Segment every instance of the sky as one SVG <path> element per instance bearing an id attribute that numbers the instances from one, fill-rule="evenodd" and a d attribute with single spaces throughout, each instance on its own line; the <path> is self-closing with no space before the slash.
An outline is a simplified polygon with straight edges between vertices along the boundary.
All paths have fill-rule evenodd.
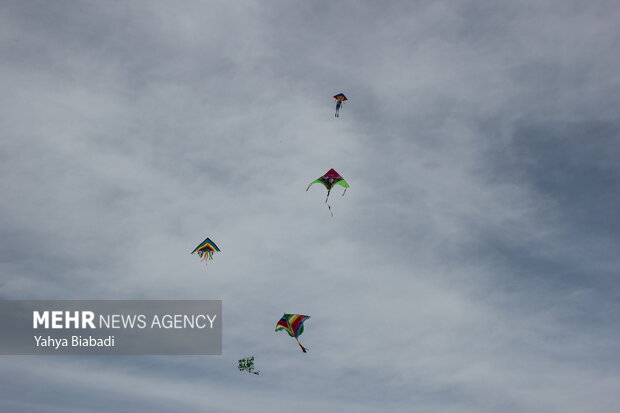
<path id="1" fill-rule="evenodd" d="M 620 8 L 615 1 L 259 1 L 1 1 L 0 5 L 0 299 L 214 299 L 223 301 L 223 356 L 0 356 L 0 411 L 40 413 L 150 412 L 282 412 L 556 413 L 609 412 L 620 406 L 620 279 L 620 163 Z M 288 335 L 273 328 L 284 312 L 311 315 L 300 341 L 311 350 L 305 355 Z M 344 197 L 336 188 L 330 198 L 334 218 L 326 210 L 324 187 L 306 185 L 334 167 L 351 185 Z M 190 251 L 208 235 L 222 249 L 206 267 Z M 258 376 L 237 371 L 237 359 L 254 355 Z M 333 95 L 342 91 L 349 99 L 335 119 Z"/>

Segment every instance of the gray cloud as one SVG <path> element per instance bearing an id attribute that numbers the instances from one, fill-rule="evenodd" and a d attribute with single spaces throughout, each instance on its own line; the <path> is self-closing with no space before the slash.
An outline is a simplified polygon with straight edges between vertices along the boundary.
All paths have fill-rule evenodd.
<path id="1" fill-rule="evenodd" d="M 0 65 L 2 142 L 0 146 L 0 281 L 2 298 L 81 299 L 222 299 L 224 303 L 224 355 L 220 357 L 2 357 L 2 411 L 49 412 L 285 411 L 402 412 L 610 412 L 618 403 L 617 277 L 618 125 L 618 7 L 612 2 L 435 2 L 171 3 L 4 2 L 0 9 Z M 311 350 L 303 355 L 288 335 L 272 331 L 283 311 L 311 314 L 301 341 Z M 332 193 L 333 220 L 326 209 L 323 188 L 305 186 L 333 166 L 352 185 L 345 196 Z M 208 234 L 223 250 L 206 269 L 189 252 Z M 236 359 L 254 354 L 260 378 L 236 371 Z M 335 120 L 331 95 L 343 91 L 350 99 Z"/>

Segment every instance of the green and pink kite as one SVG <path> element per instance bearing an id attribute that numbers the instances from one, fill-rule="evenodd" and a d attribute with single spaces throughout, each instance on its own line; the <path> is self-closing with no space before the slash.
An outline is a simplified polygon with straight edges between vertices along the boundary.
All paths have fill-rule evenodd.
<path id="1" fill-rule="evenodd" d="M 331 190 L 335 185 L 339 185 L 345 188 L 342 195 L 343 197 L 346 192 L 346 189 L 349 188 L 349 185 L 341 175 L 332 168 L 326 174 L 312 182 L 308 186 L 306 190 L 307 191 L 309 190 L 310 186 L 316 183 L 320 183 L 326 187 L 327 191 L 327 196 L 325 201 L 327 205 L 331 215 L 333 218 L 333 214 L 331 211 L 331 206 L 329 205 L 328 200 Z"/>

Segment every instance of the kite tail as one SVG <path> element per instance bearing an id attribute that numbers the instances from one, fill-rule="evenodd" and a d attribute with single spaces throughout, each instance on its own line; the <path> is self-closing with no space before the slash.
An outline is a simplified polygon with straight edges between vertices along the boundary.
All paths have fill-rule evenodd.
<path id="1" fill-rule="evenodd" d="M 330 193 L 331 190 L 328 190 L 326 199 L 325 203 L 327 204 L 328 208 L 329 212 L 330 210 L 331 217 L 333 217 L 333 212 L 331 211 L 331 207 L 328 202 L 328 200 Z"/>
<path id="2" fill-rule="evenodd" d="M 207 253 L 203 253 L 201 257 L 201 261 L 202 261 L 206 264 L 204 265 L 208 265 L 208 260 L 212 259 L 212 252 L 211 254 Z"/>
<path id="3" fill-rule="evenodd" d="M 307 191 L 308 191 L 310 187 L 312 184 L 313 183 L 309 184 L 306 190 Z"/>
<path id="4" fill-rule="evenodd" d="M 342 195 L 343 197 L 345 195 L 347 188 L 345 188 Z"/>
<path id="5" fill-rule="evenodd" d="M 308 349 L 306 348 L 301 344 L 297 338 L 296 339 L 298 344 L 303 352 L 306 353 Z"/>

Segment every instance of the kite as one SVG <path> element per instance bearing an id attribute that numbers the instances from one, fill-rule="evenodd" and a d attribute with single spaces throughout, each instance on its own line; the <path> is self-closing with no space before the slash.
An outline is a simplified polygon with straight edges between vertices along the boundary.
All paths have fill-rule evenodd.
<path id="1" fill-rule="evenodd" d="M 303 347 L 297 338 L 303 333 L 304 329 L 303 323 L 311 316 L 295 314 L 284 314 L 282 318 L 278 322 L 276 326 L 275 331 L 286 330 L 290 336 L 295 338 L 301 349 L 305 354 L 307 351 L 307 349 Z"/>
<path id="2" fill-rule="evenodd" d="M 260 371 L 255 371 L 254 368 L 254 358 L 253 356 L 251 357 L 245 358 L 238 361 L 238 367 L 239 371 L 247 371 L 248 373 L 252 373 L 258 375 L 259 375 Z"/>
<path id="3" fill-rule="evenodd" d="M 220 252 L 220 250 L 214 242 L 207 237 L 203 242 L 198 245 L 191 254 L 197 253 L 206 264 L 207 259 L 211 260 L 215 251 Z"/>
<path id="4" fill-rule="evenodd" d="M 328 202 L 329 195 L 334 185 L 339 185 L 345 188 L 342 197 L 346 193 L 346 189 L 350 187 L 341 175 L 332 168 L 326 174 L 312 182 L 307 187 L 306 191 L 308 191 L 311 185 L 317 183 L 321 183 L 326 187 L 327 191 L 326 203 L 330 212 L 330 213 L 333 218 L 333 214 L 331 211 L 331 207 Z"/>
<path id="5" fill-rule="evenodd" d="M 332 97 L 335 99 L 336 99 L 336 110 L 335 117 L 339 117 L 339 111 L 344 101 L 348 100 L 346 96 L 342 93 L 340 93 Z"/>

